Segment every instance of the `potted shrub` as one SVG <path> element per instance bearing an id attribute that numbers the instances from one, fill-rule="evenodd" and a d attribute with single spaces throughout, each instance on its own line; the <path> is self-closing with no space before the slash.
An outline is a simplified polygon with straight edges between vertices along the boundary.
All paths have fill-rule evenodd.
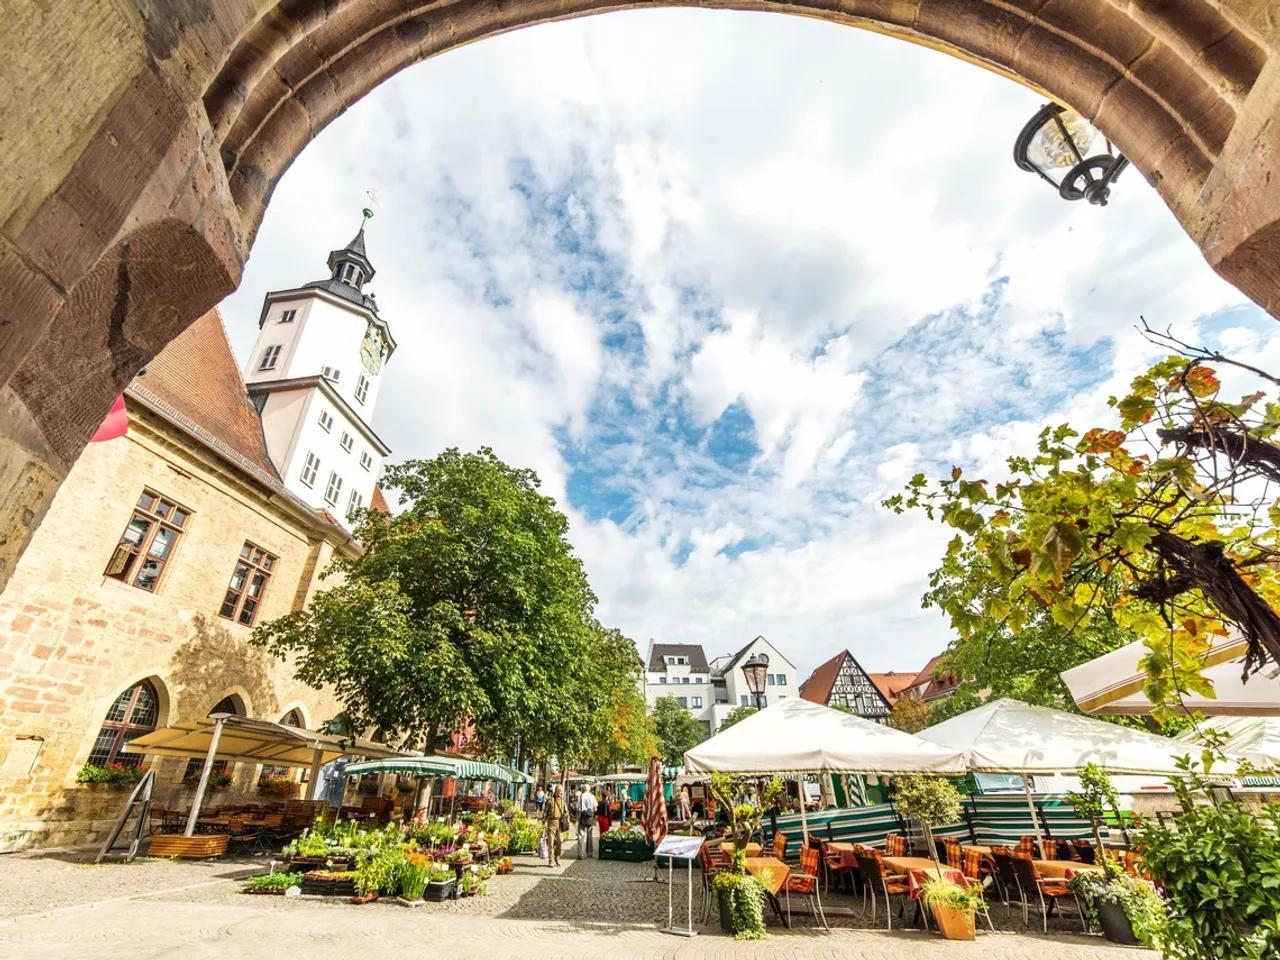
<path id="1" fill-rule="evenodd" d="M 458 882 L 453 869 L 443 864 L 433 863 L 427 873 L 427 880 L 424 892 L 424 900 L 431 902 L 441 902 L 454 897 Z"/>
<path id="2" fill-rule="evenodd" d="M 407 853 L 398 873 L 399 891 L 398 902 L 405 905 L 416 906 L 422 904 L 424 893 L 432 867 L 432 861 L 425 855 L 418 853 Z"/>
<path id="3" fill-rule="evenodd" d="M 763 938 L 765 932 L 763 914 L 765 890 L 745 869 L 745 853 L 747 844 L 760 830 L 763 811 L 772 807 L 784 789 L 781 780 L 774 777 L 766 783 L 718 774 L 712 774 L 711 789 L 715 799 L 729 811 L 735 849 L 729 866 L 718 871 L 713 881 L 713 890 L 717 896 L 722 928 L 743 940 Z"/>
<path id="4" fill-rule="evenodd" d="M 974 940 L 976 933 L 976 912 L 982 905 L 982 893 L 979 888 L 961 885 L 944 878 L 930 878 L 922 887 L 922 903 L 930 910 L 943 937 L 949 940 Z"/>
<path id="5" fill-rule="evenodd" d="M 894 776 L 893 802 L 901 816 L 921 823 L 929 854 L 941 872 L 942 865 L 938 859 L 932 830 L 934 826 L 956 823 L 961 818 L 963 797 L 950 781 L 940 777 L 913 774 Z"/>
<path id="6" fill-rule="evenodd" d="M 712 889 L 717 897 L 721 929 L 734 936 L 734 940 L 751 940 L 762 939 L 765 935 L 764 911 L 765 891 L 752 876 L 744 872 L 738 873 L 730 869 L 722 869 L 716 873 L 712 881 Z"/>

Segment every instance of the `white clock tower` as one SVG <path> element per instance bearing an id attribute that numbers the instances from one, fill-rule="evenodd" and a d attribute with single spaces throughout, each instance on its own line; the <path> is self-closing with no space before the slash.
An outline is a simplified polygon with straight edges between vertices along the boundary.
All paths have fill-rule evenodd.
<path id="1" fill-rule="evenodd" d="M 325 510 L 349 528 L 348 514 L 369 504 L 384 457 L 391 452 L 370 426 L 383 368 L 397 346 L 372 294 L 363 291 L 376 272 L 366 254 L 364 228 L 372 212 L 366 209 L 359 231 L 346 246 L 328 254 L 329 278 L 266 294 L 259 322 L 260 332 L 245 370 L 245 383 L 260 414 L 268 452 L 287 489 L 317 510 Z"/>

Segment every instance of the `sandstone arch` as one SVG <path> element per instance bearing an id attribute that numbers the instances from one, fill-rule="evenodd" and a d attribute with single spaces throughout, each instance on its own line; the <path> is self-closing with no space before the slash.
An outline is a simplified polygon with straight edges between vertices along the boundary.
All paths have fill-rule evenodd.
<path id="1" fill-rule="evenodd" d="M 1280 316 L 1280 124 L 1280 21 L 1266 0 L 553 0 L 133 0 L 81 0 L 76 4 L 20 5 L 0 46 L 0 153 L 0 587 L 70 464 L 120 386 L 156 351 L 236 284 L 272 190 L 293 159 L 324 126 L 381 81 L 410 64 L 476 40 L 531 24 L 621 9 L 686 6 L 792 13 L 877 30 L 944 50 L 1042 89 L 1093 119 L 1154 185 L 1214 268 L 1268 310 Z M 120 268 L 167 235 L 178 255 L 172 269 L 157 259 L 138 276 Z"/>

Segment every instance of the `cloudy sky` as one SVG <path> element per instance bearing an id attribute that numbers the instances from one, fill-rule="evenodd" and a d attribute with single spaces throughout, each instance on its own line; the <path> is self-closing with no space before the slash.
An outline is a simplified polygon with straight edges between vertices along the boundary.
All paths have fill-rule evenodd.
<path id="1" fill-rule="evenodd" d="M 617 13 L 513 33 L 454 52 L 399 74 L 330 126 L 298 160 L 277 188 L 240 290 L 223 306 L 240 357 L 252 346 L 262 294 L 323 276 L 326 252 L 351 237 L 372 189 L 378 212 L 367 233 L 378 299 L 398 341 L 373 423 L 400 459 L 490 444 L 509 463 L 533 467 L 572 520 L 572 537 L 600 597 L 600 616 L 638 641 L 701 642 L 713 656 L 765 633 L 802 674 L 846 646 L 871 670 L 915 670 L 949 641 L 946 622 L 918 602 L 946 536 L 917 517 L 894 517 L 877 504 L 917 470 L 998 470 L 1008 453 L 1025 449 L 1044 422 L 1101 423 L 1106 401 L 1153 352 L 1133 329 L 1139 317 L 1245 351 L 1277 349 L 1273 322 L 1213 273 L 1136 170 L 1122 177 L 1107 209 L 1069 203 L 1011 163 L 1011 140 L 1042 99 L 1006 80 L 933 52 L 863 31 L 779 15 L 696 11 Z"/>

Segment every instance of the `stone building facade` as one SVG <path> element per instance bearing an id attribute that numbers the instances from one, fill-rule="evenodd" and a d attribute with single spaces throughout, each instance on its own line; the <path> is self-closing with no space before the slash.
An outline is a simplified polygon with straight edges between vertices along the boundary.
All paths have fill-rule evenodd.
<path id="1" fill-rule="evenodd" d="M 87 842 L 104 834 L 128 793 L 102 785 L 79 785 L 76 775 L 86 763 L 135 762 L 117 748 L 134 733 L 176 721 L 202 718 L 218 703 L 243 715 L 319 727 L 341 710 L 329 693 L 308 688 L 294 679 L 292 667 L 247 644 L 253 624 L 278 617 L 305 605 L 332 557 L 359 549 L 342 526 L 286 491 L 268 457 L 258 416 L 246 393 L 218 314 L 208 313 L 172 343 L 126 391 L 127 435 L 88 446 L 72 470 L 0 598 L 0 850 Z M 156 757 L 158 806 L 185 807 L 192 791 L 182 783 L 188 761 Z M 260 766 L 240 763 L 228 768 L 233 780 L 212 802 L 256 795 Z"/>

